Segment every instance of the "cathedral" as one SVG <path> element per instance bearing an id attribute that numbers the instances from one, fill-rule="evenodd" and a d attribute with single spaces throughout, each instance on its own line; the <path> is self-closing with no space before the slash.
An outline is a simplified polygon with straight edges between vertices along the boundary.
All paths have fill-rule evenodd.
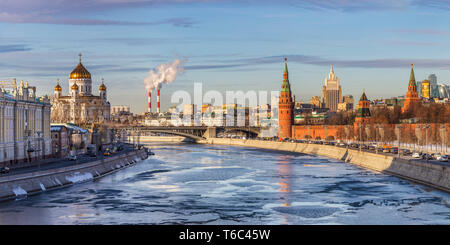
<path id="1" fill-rule="evenodd" d="M 51 122 L 56 123 L 69 123 L 80 124 L 101 123 L 110 119 L 110 104 L 107 100 L 107 96 L 106 87 L 102 78 L 102 84 L 98 87 L 99 95 L 92 95 L 92 84 L 91 75 L 87 69 L 83 65 L 81 61 L 81 54 L 79 54 L 79 62 L 78 64 L 69 75 L 69 88 L 68 95 L 62 95 L 62 88 L 58 82 L 54 89 L 54 95 L 51 101 Z"/>

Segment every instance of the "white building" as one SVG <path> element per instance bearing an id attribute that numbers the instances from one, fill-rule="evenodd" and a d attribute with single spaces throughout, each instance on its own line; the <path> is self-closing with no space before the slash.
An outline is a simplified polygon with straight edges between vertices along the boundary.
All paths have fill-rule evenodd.
<path id="1" fill-rule="evenodd" d="M 10 165 L 26 161 L 27 162 L 51 156 L 52 152 L 51 145 L 50 122 L 50 101 L 47 95 L 36 99 L 36 87 L 29 86 L 27 81 L 24 85 L 23 80 L 17 88 L 15 84 L 11 91 L 6 91 L 3 87 L 0 91 L 0 165 Z"/>
<path id="2" fill-rule="evenodd" d="M 110 114 L 118 114 L 122 112 L 129 113 L 130 113 L 130 106 L 121 105 L 117 105 L 115 106 L 111 106 L 111 110 Z"/>
<path id="3" fill-rule="evenodd" d="M 100 123 L 110 119 L 110 104 L 107 100 L 106 86 L 103 82 L 99 87 L 99 95 L 92 95 L 92 84 L 91 75 L 81 62 L 81 53 L 80 55 L 79 63 L 70 74 L 69 79 L 69 88 L 70 90 L 68 95 L 63 96 L 62 92 L 62 88 L 59 83 L 55 86 L 54 93 L 51 103 L 51 121 L 55 123 L 70 123 L 79 124 Z"/>

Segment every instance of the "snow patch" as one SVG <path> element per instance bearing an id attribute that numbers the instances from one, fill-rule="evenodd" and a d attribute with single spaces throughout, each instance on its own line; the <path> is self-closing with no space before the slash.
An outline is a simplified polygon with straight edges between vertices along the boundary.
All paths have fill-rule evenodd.
<path id="1" fill-rule="evenodd" d="M 62 185 L 62 183 L 58 180 L 60 179 L 55 178 L 56 183 L 60 185 Z"/>
<path id="2" fill-rule="evenodd" d="M 12 190 L 15 194 L 17 196 L 23 195 L 27 195 L 27 193 L 24 189 L 19 186 L 16 187 Z"/>
<path id="3" fill-rule="evenodd" d="M 40 184 L 40 186 L 43 192 L 44 191 L 46 190 L 45 186 L 41 183 Z"/>
<path id="4" fill-rule="evenodd" d="M 118 163 L 116 166 L 116 168 L 120 168 L 121 167 Z"/>
<path id="5" fill-rule="evenodd" d="M 69 176 L 66 176 L 66 180 L 71 182 L 73 183 L 77 183 L 87 181 L 93 179 L 93 175 L 90 173 L 89 172 L 81 174 L 80 172 L 77 172 Z"/>

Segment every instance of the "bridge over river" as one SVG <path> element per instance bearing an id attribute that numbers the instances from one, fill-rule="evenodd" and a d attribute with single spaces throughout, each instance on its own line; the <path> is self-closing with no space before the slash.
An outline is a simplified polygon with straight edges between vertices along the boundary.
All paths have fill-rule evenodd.
<path id="1" fill-rule="evenodd" d="M 174 135 L 189 138 L 195 140 L 203 140 L 209 138 L 214 138 L 220 133 L 227 134 L 234 133 L 238 133 L 245 134 L 247 138 L 261 136 L 261 132 L 263 128 L 259 127 L 255 127 L 223 126 L 212 126 L 214 127 L 206 126 L 134 126 L 132 127 L 122 127 L 121 129 L 126 131 L 127 135 L 132 136 L 130 137 L 147 135 L 151 133 L 161 133 Z"/>

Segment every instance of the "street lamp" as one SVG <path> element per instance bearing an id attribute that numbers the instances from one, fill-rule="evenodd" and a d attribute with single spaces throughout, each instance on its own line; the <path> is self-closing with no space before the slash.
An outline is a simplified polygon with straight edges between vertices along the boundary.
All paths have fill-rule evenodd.
<path id="1" fill-rule="evenodd" d="M 377 137 L 378 129 L 379 128 L 381 127 L 377 124 L 374 126 L 375 130 L 375 138 L 376 146 L 375 144 L 376 154 L 378 154 L 378 141 Z"/>
<path id="2" fill-rule="evenodd" d="M 396 125 L 396 129 L 398 134 L 397 133 L 398 143 L 398 158 L 400 158 L 400 138 L 401 130 L 403 127 L 399 125 Z"/>
<path id="3" fill-rule="evenodd" d="M 428 128 L 430 128 L 430 125 L 428 124 L 424 127 L 426 130 L 426 142 L 425 147 L 427 155 L 428 153 Z M 428 156 L 426 157 L 427 159 L 428 162 Z"/>
<path id="4" fill-rule="evenodd" d="M 359 145 L 359 150 L 361 153 L 361 148 L 362 134 L 362 125 L 358 125 L 358 127 L 360 130 L 359 129 L 359 134 L 360 138 L 359 136 L 359 143 L 358 141 Z"/>
<path id="5" fill-rule="evenodd" d="M 445 125 L 441 125 L 440 129 L 441 133 L 441 152 L 446 153 L 446 147 L 447 149 L 446 142 L 446 127 Z"/>

